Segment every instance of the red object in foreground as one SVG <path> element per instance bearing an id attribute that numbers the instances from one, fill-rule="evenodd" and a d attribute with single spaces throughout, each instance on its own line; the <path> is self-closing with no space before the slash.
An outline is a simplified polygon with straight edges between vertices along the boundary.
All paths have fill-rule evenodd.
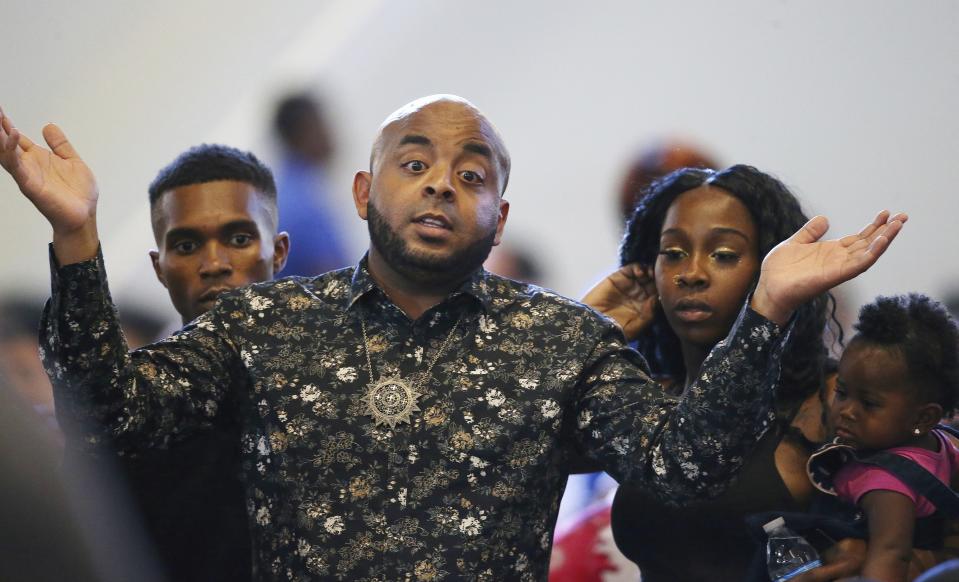
<path id="1" fill-rule="evenodd" d="M 549 582 L 635 582 L 640 579 L 639 568 L 624 556 L 615 545 L 610 523 L 610 503 L 608 499 L 586 509 L 574 525 L 555 540 L 550 561 Z"/>

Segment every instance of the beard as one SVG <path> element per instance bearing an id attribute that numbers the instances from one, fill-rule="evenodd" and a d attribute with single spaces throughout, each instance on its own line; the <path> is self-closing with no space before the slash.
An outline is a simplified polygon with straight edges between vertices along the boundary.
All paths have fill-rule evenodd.
<path id="1" fill-rule="evenodd" d="M 492 249 L 496 235 L 496 228 L 491 229 L 488 235 L 473 242 L 467 247 L 445 256 L 413 250 L 396 232 L 377 211 L 372 203 L 367 206 L 367 219 L 371 244 L 392 268 L 412 280 L 422 283 L 449 283 L 463 279 L 474 271 L 482 266 Z"/>

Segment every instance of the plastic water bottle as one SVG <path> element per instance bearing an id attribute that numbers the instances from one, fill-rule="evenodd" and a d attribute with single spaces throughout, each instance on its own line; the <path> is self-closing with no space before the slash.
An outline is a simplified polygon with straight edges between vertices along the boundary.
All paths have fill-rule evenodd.
<path id="1" fill-rule="evenodd" d="M 798 575 L 821 565 L 821 561 L 817 551 L 812 547 L 806 539 L 787 528 L 784 520 L 781 516 L 762 526 L 768 536 L 767 549 L 767 567 L 770 578 L 773 582 L 783 582 L 792 579 Z"/>

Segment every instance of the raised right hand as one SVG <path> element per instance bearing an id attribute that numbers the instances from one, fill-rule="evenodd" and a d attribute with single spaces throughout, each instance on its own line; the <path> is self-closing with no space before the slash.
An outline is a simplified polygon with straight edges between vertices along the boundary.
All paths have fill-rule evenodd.
<path id="1" fill-rule="evenodd" d="M 96 209 L 98 190 L 94 175 L 79 156 L 60 128 L 53 124 L 47 124 L 41 132 L 50 150 L 36 144 L 17 130 L 10 119 L 0 109 L 0 164 L 14 179 L 22 192 L 50 223 L 53 229 L 55 249 L 62 263 L 72 262 L 73 255 L 91 255 L 89 245 L 93 244 L 93 255 L 96 250 Z M 62 243 L 68 242 L 74 246 L 66 256 L 61 256 L 58 240 Z"/>

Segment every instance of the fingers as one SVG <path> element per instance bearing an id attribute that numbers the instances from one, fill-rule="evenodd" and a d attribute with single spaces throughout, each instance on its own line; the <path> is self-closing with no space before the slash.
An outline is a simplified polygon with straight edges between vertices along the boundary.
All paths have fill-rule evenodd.
<path id="1" fill-rule="evenodd" d="M 652 269 L 638 263 L 632 263 L 626 266 L 629 267 L 633 278 L 636 282 L 645 287 L 650 283 L 654 282 Z"/>
<path id="2" fill-rule="evenodd" d="M 0 110 L 0 151 L 10 151 L 17 147 L 19 133 L 13 125 L 11 120 Z"/>
<path id="3" fill-rule="evenodd" d="M 619 272 L 627 275 L 629 282 L 629 287 L 619 289 L 623 294 L 635 299 L 644 299 L 650 297 L 655 297 L 657 294 L 653 272 L 651 268 L 638 263 L 630 263 L 621 268 Z"/>
<path id="4" fill-rule="evenodd" d="M 908 221 L 908 215 L 903 212 L 899 212 L 891 218 L 890 218 L 889 222 L 899 222 L 903 224 Z"/>
<path id="5" fill-rule="evenodd" d="M 63 159 L 71 159 L 79 157 L 77 153 L 63 132 L 57 125 L 51 123 L 44 126 L 42 132 L 44 139 L 52 151 L 58 156 Z"/>
<path id="6" fill-rule="evenodd" d="M 22 136 L 16 128 L 12 126 L 12 121 L 0 111 L 0 165 L 12 175 L 16 175 L 19 163 L 19 159 L 17 150 Z"/>
<path id="7" fill-rule="evenodd" d="M 901 212 L 890 218 L 888 211 L 882 211 L 874 223 L 862 231 L 860 235 L 855 237 L 861 245 L 871 245 L 877 237 L 888 236 L 891 228 L 895 228 L 897 233 L 908 219 L 906 214 Z M 883 223 L 876 228 L 873 228 L 880 219 L 883 218 Z M 869 230 L 868 236 L 862 236 L 862 232 Z"/>
<path id="8" fill-rule="evenodd" d="M 864 238 L 868 238 L 874 234 L 877 230 L 890 223 L 894 222 L 905 223 L 908 219 L 908 214 L 901 212 L 899 212 L 894 215 L 890 216 L 891 213 L 887 210 L 879 212 L 873 222 L 862 229 L 858 234 L 859 237 Z"/>
<path id="9" fill-rule="evenodd" d="M 25 135 L 19 132 L 19 130 L 14 129 L 18 137 L 18 144 L 23 151 L 28 151 L 35 146 L 34 142 Z"/>
<path id="10" fill-rule="evenodd" d="M 789 239 L 794 242 L 804 244 L 812 243 L 818 240 L 825 234 L 829 227 L 828 220 L 823 216 L 819 215 L 812 218 L 798 231 Z"/>
<path id="11" fill-rule="evenodd" d="M 866 238 L 872 235 L 877 229 L 886 224 L 890 211 L 884 210 L 879 212 L 873 221 L 861 230 L 859 231 L 858 236 Z"/>
<path id="12" fill-rule="evenodd" d="M 876 232 L 872 241 L 869 241 L 868 245 L 860 254 L 857 250 L 852 258 L 853 270 L 854 276 L 857 276 L 870 268 L 888 248 L 892 241 L 897 237 L 903 226 L 902 222 L 898 220 L 894 220 L 884 225 L 880 230 Z"/>
<path id="13" fill-rule="evenodd" d="M 652 269 L 638 262 L 634 262 L 623 266 L 621 270 L 632 278 L 638 281 L 643 282 L 652 278 Z"/>
<path id="14" fill-rule="evenodd" d="M 626 265 L 609 274 L 607 278 L 614 286 L 623 285 L 627 286 L 631 284 L 631 282 L 634 277 L 632 270 L 629 265 Z"/>
<path id="15" fill-rule="evenodd" d="M 851 250 L 856 250 L 871 245 L 875 238 L 884 235 L 888 227 L 894 223 L 898 224 L 900 228 L 908 219 L 908 215 L 902 212 L 896 214 L 891 217 L 889 211 L 883 209 L 872 222 L 861 230 L 856 234 L 844 236 L 840 239 L 840 243 Z"/>
<path id="16" fill-rule="evenodd" d="M 630 275 L 620 270 L 609 277 L 609 281 L 619 294 L 627 298 L 634 299 L 642 293 L 642 286 Z"/>
<path id="17" fill-rule="evenodd" d="M 20 132 L 13 124 L 12 120 L 4 114 L 0 118 L 0 125 L 2 125 L 3 133 L 7 135 L 4 151 L 15 149 L 17 145 L 25 151 L 30 149 L 34 145 L 32 141 Z M 12 139 L 13 144 L 11 147 L 9 144 Z"/>
<path id="18" fill-rule="evenodd" d="M 3 130 L 0 134 L 0 155 L 7 152 L 12 152 L 17 148 L 19 139 L 19 132 L 14 129 L 10 131 Z"/>
<path id="19" fill-rule="evenodd" d="M 903 226 L 903 222 L 895 221 L 885 226 L 883 230 L 870 244 L 865 253 L 870 257 L 872 262 L 875 262 L 885 251 L 901 230 Z"/>

